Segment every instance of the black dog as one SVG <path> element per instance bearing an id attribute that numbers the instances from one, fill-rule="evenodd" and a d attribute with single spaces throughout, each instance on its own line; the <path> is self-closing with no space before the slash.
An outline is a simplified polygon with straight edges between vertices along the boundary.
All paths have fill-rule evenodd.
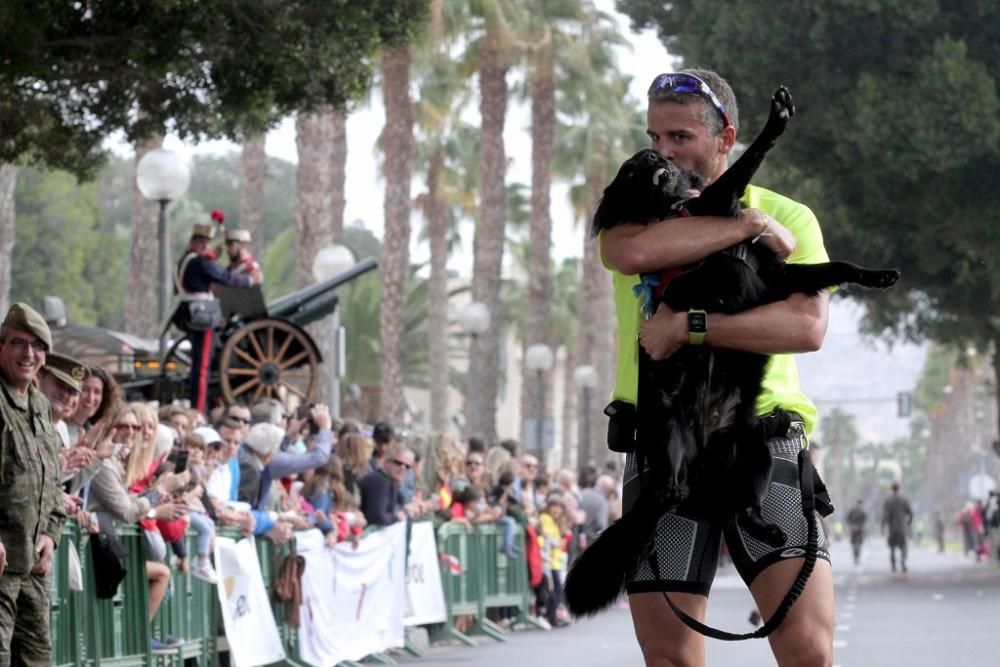
<path id="1" fill-rule="evenodd" d="M 640 495 L 632 510 L 602 534 L 576 561 L 566 581 L 566 600 L 574 615 L 594 614 L 615 601 L 638 558 L 649 549 L 655 523 L 664 511 L 684 508 L 709 518 L 736 519 L 753 537 L 779 548 L 786 538 L 781 528 L 762 519 L 759 509 L 769 483 L 772 462 L 766 439 L 789 424 L 776 427 L 759 419 L 754 409 L 768 360 L 768 355 L 687 345 L 665 361 L 652 361 L 641 351 L 635 459 L 640 476 Z M 648 223 L 685 214 L 696 216 L 737 216 L 745 188 L 794 113 L 790 94 L 783 86 L 772 96 L 770 116 L 762 133 L 726 172 L 694 198 L 686 198 L 689 191 L 702 188 L 698 175 L 683 171 L 651 149 L 640 151 L 622 165 L 614 181 L 607 187 L 594 219 L 593 234 L 626 222 Z M 660 301 L 677 311 L 695 309 L 730 314 L 788 298 L 793 293 L 817 294 L 822 289 L 846 282 L 887 289 L 897 281 L 899 272 L 870 270 L 845 262 L 804 265 L 786 265 L 762 244 L 748 241 L 711 256 L 671 277 L 648 310 L 652 312 Z"/>

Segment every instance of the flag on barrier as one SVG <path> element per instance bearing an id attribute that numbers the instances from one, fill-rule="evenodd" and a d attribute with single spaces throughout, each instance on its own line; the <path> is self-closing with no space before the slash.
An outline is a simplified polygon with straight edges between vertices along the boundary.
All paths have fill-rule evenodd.
<path id="1" fill-rule="evenodd" d="M 449 571 L 452 575 L 459 576 L 463 574 L 463 571 L 459 559 L 453 555 L 442 553 L 438 554 L 440 560 L 448 567 Z"/>
<path id="2" fill-rule="evenodd" d="M 436 557 L 437 551 L 435 534 L 432 522 L 420 521 L 412 524 L 409 538 L 406 579 L 406 614 L 404 620 L 406 626 L 421 625 L 444 622 L 447 618 L 447 610 L 442 586 L 440 569 Z"/>

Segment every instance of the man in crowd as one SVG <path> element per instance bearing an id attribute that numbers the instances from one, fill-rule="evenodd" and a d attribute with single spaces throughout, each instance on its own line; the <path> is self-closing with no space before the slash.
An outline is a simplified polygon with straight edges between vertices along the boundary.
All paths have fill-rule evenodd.
<path id="1" fill-rule="evenodd" d="M 860 561 L 860 554 L 864 538 L 865 524 L 867 519 L 867 515 L 863 508 L 863 499 L 858 499 L 855 506 L 851 509 L 846 518 L 852 550 L 854 564 L 858 565 Z"/>
<path id="2" fill-rule="evenodd" d="M 307 439 L 307 450 L 303 452 L 279 450 L 275 452 L 261 471 L 261 494 L 255 508 L 267 507 L 272 481 L 320 467 L 328 462 L 333 449 L 332 419 L 328 408 L 325 404 L 317 403 L 309 407 L 311 428 L 316 432 Z M 283 421 L 283 411 L 280 405 L 268 400 L 256 403 L 251 409 L 254 425 L 265 423 L 279 427 L 276 421 Z M 280 429 L 282 433 L 284 438 L 284 429 Z"/>
<path id="3" fill-rule="evenodd" d="M 896 549 L 900 550 L 900 566 L 903 573 L 907 572 L 906 560 L 907 556 L 907 539 L 913 519 L 913 514 L 909 501 L 899 493 L 900 489 L 900 483 L 894 481 L 891 485 L 891 495 L 884 503 L 882 515 L 882 525 L 883 533 L 887 533 L 888 543 L 890 551 L 890 560 L 892 571 L 896 573 Z"/>
<path id="4" fill-rule="evenodd" d="M 262 284 L 262 272 L 261 267 L 248 250 L 248 245 L 251 241 L 251 233 L 247 230 L 234 229 L 225 231 L 225 249 L 230 261 L 227 271 L 230 275 L 246 275 L 252 277 L 254 286 Z"/>
<path id="5" fill-rule="evenodd" d="M 60 484 L 61 473 L 57 456 L 59 442 L 51 421 L 48 401 L 33 384 L 51 349 L 51 333 L 42 316 L 26 304 L 14 303 L 0 326 L 0 487 L 0 665 L 49 665 L 51 649 L 49 622 L 52 560 L 65 517 Z"/>
<path id="6" fill-rule="evenodd" d="M 399 486 L 414 463 L 414 452 L 403 445 L 396 445 L 387 450 L 383 464 L 379 469 L 365 474 L 359 481 L 361 500 L 361 510 L 369 525 L 387 526 L 407 518 L 407 514 L 399 502 Z"/>
<path id="7" fill-rule="evenodd" d="M 369 472 L 375 472 L 381 468 L 387 453 L 395 438 L 395 433 L 393 428 L 388 422 L 377 422 L 373 428 L 372 439 L 374 443 L 374 450 L 369 465 Z"/>
<path id="8" fill-rule="evenodd" d="M 199 321 L 193 314 L 199 310 L 206 310 L 206 305 L 215 301 L 210 287 L 214 284 L 244 287 L 256 284 L 254 276 L 246 274 L 232 274 L 222 269 L 215 261 L 215 257 L 209 250 L 209 243 L 215 233 L 215 227 L 209 223 L 193 225 L 192 232 L 188 245 L 178 264 L 175 276 L 175 286 L 182 302 L 174 314 L 173 322 L 189 335 L 191 344 L 191 362 L 189 395 L 191 407 L 204 414 L 207 405 L 208 387 L 214 343 L 214 327 L 222 323 Z"/>
<path id="9" fill-rule="evenodd" d="M 579 506 L 586 515 L 581 530 L 582 542 L 585 547 L 594 541 L 601 532 L 607 528 L 609 522 L 610 500 L 615 490 L 614 480 L 610 475 L 602 474 L 595 478 L 588 474 L 587 479 L 581 478 L 581 485 L 589 485 L 582 489 Z"/>

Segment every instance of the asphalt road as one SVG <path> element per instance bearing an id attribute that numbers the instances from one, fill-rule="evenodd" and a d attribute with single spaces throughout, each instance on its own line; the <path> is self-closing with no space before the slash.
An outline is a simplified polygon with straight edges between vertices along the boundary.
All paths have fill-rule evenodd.
<path id="1" fill-rule="evenodd" d="M 1000 566 L 996 563 L 975 563 L 953 553 L 940 554 L 921 547 L 911 548 L 909 574 L 891 574 L 885 544 L 877 538 L 868 540 L 860 566 L 853 566 L 846 542 L 833 545 L 836 594 L 835 667 L 978 667 L 1000 665 Z M 642 665 L 641 654 L 635 641 L 627 608 L 622 607 L 566 628 L 545 632 L 535 630 L 511 633 L 505 643 L 478 636 L 477 648 L 436 645 L 420 659 L 400 658 L 401 663 L 419 665 L 473 665 L 485 667 L 592 667 Z M 734 571 L 720 570 L 709 604 L 709 624 L 741 633 L 751 629 L 746 619 L 753 602 Z M 757 640 L 735 643 L 707 640 L 707 666 L 771 667 L 776 664 L 765 641 Z"/>

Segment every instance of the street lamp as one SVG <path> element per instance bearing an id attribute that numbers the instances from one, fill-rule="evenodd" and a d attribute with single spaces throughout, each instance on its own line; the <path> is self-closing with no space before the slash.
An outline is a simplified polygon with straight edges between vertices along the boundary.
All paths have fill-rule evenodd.
<path id="1" fill-rule="evenodd" d="M 160 327 L 163 327 L 168 315 L 167 311 L 170 300 L 170 271 L 169 246 L 167 238 L 167 223 L 166 208 L 169 203 L 183 196 L 190 184 L 190 171 L 186 162 L 175 152 L 161 148 L 157 148 L 146 153 L 140 160 L 136 169 L 136 179 L 138 188 L 143 197 L 159 203 L 158 236 L 159 252 L 158 318 Z"/>
<path id="2" fill-rule="evenodd" d="M 477 301 L 469 301 L 458 314 L 458 322 L 463 331 L 474 340 L 479 335 L 486 332 L 490 325 L 491 317 L 488 307 L 484 303 Z M 467 414 L 466 425 L 466 435 L 471 436 L 473 430 L 478 424 L 476 410 L 478 406 L 475 399 L 477 395 L 476 382 L 473 371 L 474 366 L 470 360 L 467 370 L 466 385 L 466 410 Z"/>
<path id="3" fill-rule="evenodd" d="M 545 402 L 545 381 L 544 374 L 552 367 L 554 359 L 551 348 L 545 344 L 537 343 L 528 347 L 525 353 L 525 363 L 528 369 L 536 372 L 538 380 L 538 408 L 536 428 L 536 446 L 540 459 L 544 452 L 543 438 L 544 434 Z"/>
<path id="4" fill-rule="evenodd" d="M 574 370 L 573 377 L 575 383 L 582 391 L 580 408 L 578 412 L 579 420 L 579 428 L 577 462 L 577 467 L 580 468 L 588 462 L 590 453 L 590 402 L 592 390 L 597 385 L 598 377 L 596 369 L 590 365 L 581 365 Z"/>
<path id="5" fill-rule="evenodd" d="M 340 414 L 339 380 L 345 364 L 343 338 L 340 323 L 340 305 L 338 301 L 331 315 L 329 335 L 330 352 L 328 358 L 328 372 L 330 412 L 332 417 L 339 418 Z M 355 257 L 347 247 L 337 244 L 330 244 L 321 248 L 314 258 L 311 269 L 315 279 L 320 282 L 326 281 L 351 269 L 355 263 Z"/>

